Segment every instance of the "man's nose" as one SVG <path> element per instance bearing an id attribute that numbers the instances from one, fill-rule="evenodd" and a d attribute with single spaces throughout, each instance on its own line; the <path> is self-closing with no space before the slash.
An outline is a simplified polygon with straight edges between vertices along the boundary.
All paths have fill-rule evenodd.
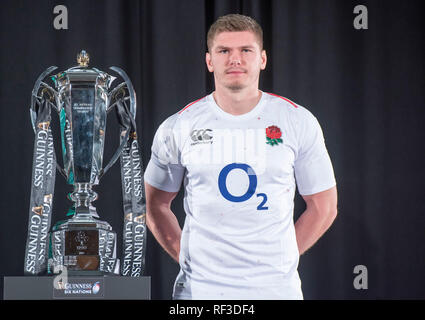
<path id="1" fill-rule="evenodd" d="M 230 65 L 235 66 L 240 65 L 241 63 L 241 56 L 239 52 L 237 52 L 233 51 L 229 58 L 229 61 Z"/>

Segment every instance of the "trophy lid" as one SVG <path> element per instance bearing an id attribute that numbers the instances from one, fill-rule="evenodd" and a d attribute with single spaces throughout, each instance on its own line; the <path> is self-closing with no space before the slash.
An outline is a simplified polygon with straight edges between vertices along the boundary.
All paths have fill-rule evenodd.
<path id="1" fill-rule="evenodd" d="M 102 79 L 101 81 L 105 86 L 109 88 L 114 79 L 116 78 L 106 73 L 95 68 L 89 68 L 90 57 L 87 51 L 83 49 L 77 56 L 77 61 L 78 65 L 62 72 L 52 77 L 52 79 L 57 87 L 64 85 L 69 82 L 90 82 L 94 83 L 98 80 Z"/>

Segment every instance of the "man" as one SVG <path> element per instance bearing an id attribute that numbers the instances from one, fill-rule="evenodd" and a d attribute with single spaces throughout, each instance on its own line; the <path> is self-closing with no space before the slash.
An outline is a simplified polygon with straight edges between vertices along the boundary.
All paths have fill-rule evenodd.
<path id="1" fill-rule="evenodd" d="M 266 68 L 267 58 L 263 45 L 261 27 L 251 18 L 240 15 L 228 15 L 218 19 L 208 31 L 207 69 L 214 74 L 215 90 L 212 94 L 191 103 L 162 123 L 155 136 L 152 148 L 152 155 L 145 174 L 148 227 L 161 245 L 181 267 L 174 286 L 173 299 L 302 299 L 301 283 L 297 271 L 299 256 L 312 246 L 331 225 L 337 214 L 337 196 L 333 168 L 326 149 L 321 129 L 315 117 L 306 109 L 285 98 L 259 91 L 259 73 Z M 184 204 L 186 219 L 182 230 L 169 206 L 179 190 L 183 180 L 185 189 Z M 306 202 L 306 209 L 294 225 L 293 218 L 295 184 Z"/>

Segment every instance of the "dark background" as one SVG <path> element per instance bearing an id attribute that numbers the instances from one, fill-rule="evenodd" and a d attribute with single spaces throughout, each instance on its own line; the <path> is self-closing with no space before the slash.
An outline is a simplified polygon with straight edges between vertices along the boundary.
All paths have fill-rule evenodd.
<path id="1" fill-rule="evenodd" d="M 265 47 L 269 59 L 267 69 L 262 73 L 260 89 L 285 96 L 306 107 L 317 117 L 322 126 L 337 179 L 339 198 L 339 214 L 333 226 L 313 248 L 300 258 L 299 270 L 306 299 L 425 299 L 425 262 L 424 121 L 425 111 L 424 24 L 425 6 L 423 1 L 343 1 L 339 0 L 283 1 L 206 1 L 192 0 L 118 1 L 3 1 L 0 13 L 0 189 L 0 276 L 22 276 L 28 214 L 33 146 L 34 138 L 29 116 L 31 90 L 38 75 L 52 64 L 64 70 L 76 64 L 76 54 L 85 48 L 91 56 L 90 65 L 108 72 L 108 67 L 113 65 L 123 68 L 131 78 L 137 93 L 138 106 L 137 123 L 145 165 L 149 159 L 151 144 L 155 131 L 161 122 L 190 102 L 204 96 L 213 90 L 212 77 L 205 68 L 206 34 L 209 26 L 218 16 L 229 13 L 241 13 L 253 16 L 263 26 Z M 152 299 L 169 299 L 178 267 L 164 252 L 149 232 L 148 237 L 146 275 L 152 276 Z M 100 198 L 95 203 L 101 218 L 110 222 L 119 235 L 119 248 L 121 252 L 122 206 L 119 166 L 115 165 L 96 188 Z M 72 189 L 57 175 L 53 222 L 64 218 L 70 204 L 65 195 Z M 118 131 L 113 114 L 108 121 L 105 158 L 109 159 L 118 144 Z M 359 4 L 368 6 L 369 30 L 357 30 L 353 28 L 354 7 Z M 368 270 L 368 290 L 356 290 L 353 286 L 355 265 L 365 265 Z M 68 8 L 68 30 L 55 30 L 53 8 L 61 4 Z M 172 206 L 180 222 L 184 222 L 181 192 Z M 305 209 L 303 199 L 296 195 L 295 218 Z"/>

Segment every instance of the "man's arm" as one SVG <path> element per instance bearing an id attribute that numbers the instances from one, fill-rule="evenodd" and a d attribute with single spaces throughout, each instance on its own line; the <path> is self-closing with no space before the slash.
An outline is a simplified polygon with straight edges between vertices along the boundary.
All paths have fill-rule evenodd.
<path id="1" fill-rule="evenodd" d="M 146 203 L 147 207 L 146 220 L 148 227 L 156 239 L 167 253 L 176 261 L 179 261 L 181 230 L 180 226 L 176 217 L 170 208 L 172 200 L 174 199 L 178 192 L 168 192 L 157 189 L 145 182 Z"/>
<path id="2" fill-rule="evenodd" d="M 315 194 L 304 196 L 303 197 L 306 203 L 306 209 L 296 222 L 295 225 L 296 236 L 300 255 L 306 251 L 318 241 L 318 240 L 332 224 L 337 214 L 337 191 L 336 186 L 332 188 Z"/>

